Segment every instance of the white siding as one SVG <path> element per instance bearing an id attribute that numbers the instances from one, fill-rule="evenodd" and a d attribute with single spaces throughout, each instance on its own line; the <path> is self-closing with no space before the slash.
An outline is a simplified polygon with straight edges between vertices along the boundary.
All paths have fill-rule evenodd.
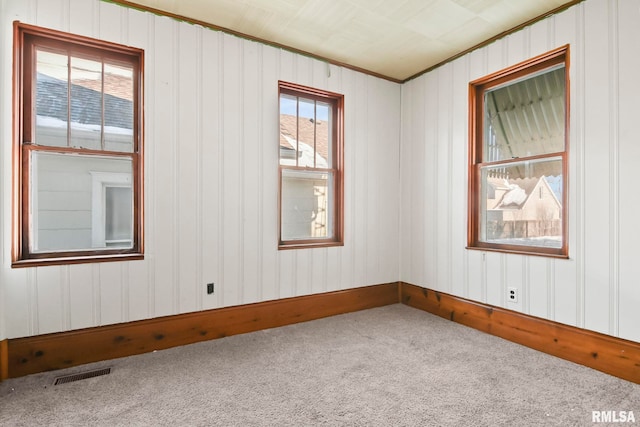
<path id="1" fill-rule="evenodd" d="M 637 185 L 640 156 L 637 140 L 640 88 L 636 83 L 640 62 L 636 44 L 640 37 L 640 3 L 636 0 L 588 0 L 570 9 L 484 47 L 403 85 L 401 161 L 401 280 L 460 296 L 640 342 L 640 288 L 637 284 L 640 229 L 637 222 L 640 199 Z M 464 250 L 466 242 L 468 82 L 475 79 L 566 44 L 570 44 L 571 107 L 569 193 L 569 235 L 570 259 L 562 260 Z M 520 295 L 517 305 L 506 301 L 506 288 L 519 287 Z"/>
<path id="2" fill-rule="evenodd" d="M 397 234 L 399 210 L 400 85 L 275 48 L 166 18 L 96 0 L 3 0 L 0 12 L 0 162 L 1 269 L 0 274 L 0 340 L 123 322 L 180 313 L 383 283 L 398 280 L 399 238 Z M 144 48 L 145 52 L 145 261 L 12 269 L 10 265 L 11 243 L 11 136 L 12 24 L 14 20 Z M 277 251 L 278 121 L 278 79 L 345 94 L 345 153 L 346 157 L 345 202 L 345 247 Z M 207 282 L 216 282 L 215 294 L 206 295 Z"/>

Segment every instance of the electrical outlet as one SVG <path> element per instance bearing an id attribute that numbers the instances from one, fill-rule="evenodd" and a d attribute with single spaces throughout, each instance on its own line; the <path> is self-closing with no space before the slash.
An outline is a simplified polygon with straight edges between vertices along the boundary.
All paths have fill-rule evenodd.
<path id="1" fill-rule="evenodd" d="M 507 298 L 509 302 L 516 303 L 518 302 L 518 289 L 514 287 L 508 287 L 507 290 Z"/>
<path id="2" fill-rule="evenodd" d="M 207 286 L 207 294 L 213 294 L 214 292 L 214 283 L 208 283 Z"/>

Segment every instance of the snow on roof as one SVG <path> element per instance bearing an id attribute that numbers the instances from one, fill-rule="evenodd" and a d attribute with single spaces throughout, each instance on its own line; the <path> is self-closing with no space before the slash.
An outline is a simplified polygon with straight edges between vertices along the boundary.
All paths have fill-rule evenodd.
<path id="1" fill-rule="evenodd" d="M 499 178 L 487 178 L 487 182 L 495 189 L 506 190 L 502 197 L 492 209 L 521 209 L 534 191 L 536 187 L 542 180 L 547 185 L 558 202 L 560 204 L 556 193 L 547 181 L 547 177 L 544 176 L 540 177 L 535 177 L 511 179 Z M 557 177 L 549 177 L 553 182 L 557 182 Z"/>

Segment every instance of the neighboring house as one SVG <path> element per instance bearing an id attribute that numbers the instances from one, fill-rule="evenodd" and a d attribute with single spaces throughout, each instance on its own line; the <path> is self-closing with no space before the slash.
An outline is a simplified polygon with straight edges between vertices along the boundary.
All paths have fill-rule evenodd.
<path id="1" fill-rule="evenodd" d="M 132 166 L 130 161 L 114 158 L 82 155 L 70 156 L 52 152 L 35 154 L 32 159 L 35 180 L 32 184 L 34 197 L 32 221 L 35 230 L 33 243 L 37 251 L 68 249 L 85 249 L 116 246 L 127 247 L 132 244 Z M 98 150 L 130 152 L 133 146 L 133 120 L 132 85 L 127 86 L 125 77 L 106 74 L 105 83 L 98 80 L 76 80 L 69 90 L 67 82 L 39 72 L 37 79 L 38 102 L 36 106 L 37 118 L 35 144 L 57 147 L 67 147 L 69 135 L 72 146 Z"/>
<path id="2" fill-rule="evenodd" d="M 510 179 L 502 178 L 488 178 L 487 211 L 487 239 L 513 239 L 546 238 L 552 240 L 561 234 L 561 219 L 562 206 L 546 176 L 527 178 Z M 556 177 L 551 177 L 552 182 L 556 181 Z"/>
<path id="3" fill-rule="evenodd" d="M 284 229 L 289 234 L 282 237 L 296 236 L 326 237 L 328 233 L 327 213 L 329 208 L 330 199 L 327 183 L 328 175 L 321 173 L 310 174 L 306 173 L 298 176 L 284 177 L 287 182 L 283 184 L 282 211 Z M 329 127 L 327 121 L 301 117 L 297 119 L 295 115 L 280 114 L 280 164 L 290 166 L 328 168 Z"/>
<path id="4" fill-rule="evenodd" d="M 310 118 L 301 118 L 297 121 L 296 116 L 287 114 L 280 114 L 280 164 L 296 165 L 296 157 L 298 157 L 298 166 L 306 167 L 304 166 L 326 168 L 327 164 L 329 140 L 328 129 L 329 129 L 328 122 L 323 120 L 314 120 Z M 315 153 L 315 166 L 314 163 L 314 151 Z M 296 135 L 298 135 L 298 139 L 296 142 Z"/>

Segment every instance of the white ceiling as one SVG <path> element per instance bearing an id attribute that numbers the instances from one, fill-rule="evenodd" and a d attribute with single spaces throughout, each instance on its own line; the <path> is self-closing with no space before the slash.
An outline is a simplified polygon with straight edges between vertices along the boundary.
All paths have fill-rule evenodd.
<path id="1" fill-rule="evenodd" d="M 578 2 L 563 0 L 112 0 L 118 3 L 131 5 L 212 26 L 283 46 L 398 81 L 402 81 L 498 35 L 557 9 Z"/>

